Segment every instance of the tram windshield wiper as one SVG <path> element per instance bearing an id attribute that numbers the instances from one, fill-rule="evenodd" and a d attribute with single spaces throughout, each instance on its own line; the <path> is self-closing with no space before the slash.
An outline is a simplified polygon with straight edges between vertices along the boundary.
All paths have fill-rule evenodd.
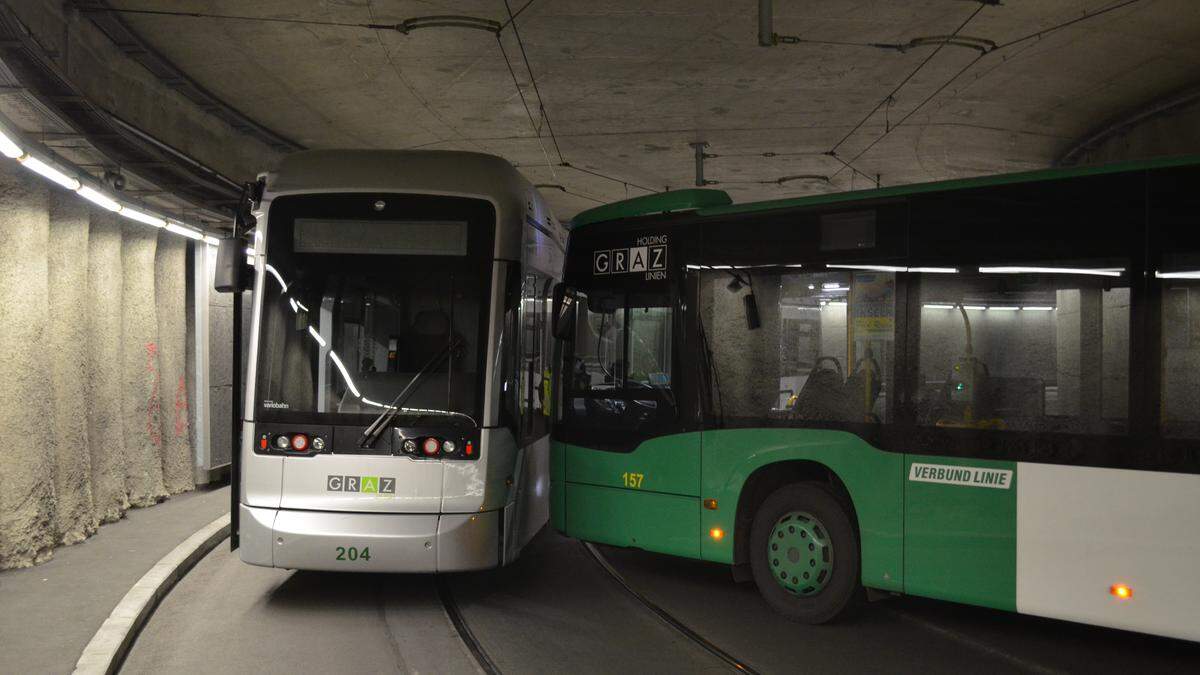
<path id="1" fill-rule="evenodd" d="M 463 343 L 462 338 L 456 335 L 418 371 L 389 405 L 366 429 L 360 437 L 358 444 L 360 448 L 371 448 L 382 434 L 390 425 L 395 416 L 402 410 L 403 403 L 418 389 L 423 379 L 434 370 L 457 348 Z"/>

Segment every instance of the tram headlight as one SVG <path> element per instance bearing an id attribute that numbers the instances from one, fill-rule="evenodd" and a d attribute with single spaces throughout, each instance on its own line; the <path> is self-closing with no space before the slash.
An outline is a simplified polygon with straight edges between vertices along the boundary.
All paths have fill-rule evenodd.
<path id="1" fill-rule="evenodd" d="M 442 443 L 442 451 L 446 454 L 454 454 L 457 450 L 457 444 L 452 440 L 447 440 Z"/>
<path id="2" fill-rule="evenodd" d="M 403 443 L 402 447 L 404 452 L 410 454 L 417 454 L 417 442 L 413 439 L 406 439 Z"/>
<path id="3" fill-rule="evenodd" d="M 326 446 L 325 440 L 321 437 L 317 436 L 312 439 L 311 446 L 313 449 L 319 452 L 324 450 Z"/>
<path id="4" fill-rule="evenodd" d="M 289 450 L 291 447 L 291 439 L 285 434 L 281 434 L 275 438 L 274 443 L 275 447 L 280 450 Z"/>
<path id="5" fill-rule="evenodd" d="M 436 437 L 428 437 L 423 441 L 422 450 L 426 456 L 433 456 L 437 454 L 441 448 L 441 442 Z"/>

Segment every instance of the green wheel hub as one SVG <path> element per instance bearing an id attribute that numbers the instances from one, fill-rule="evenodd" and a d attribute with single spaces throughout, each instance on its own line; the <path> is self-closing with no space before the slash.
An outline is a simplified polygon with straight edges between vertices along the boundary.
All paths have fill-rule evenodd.
<path id="1" fill-rule="evenodd" d="M 772 529 L 766 551 L 769 568 L 775 581 L 791 593 L 801 596 L 812 596 L 818 594 L 828 585 L 833 569 L 833 551 L 827 528 L 816 518 L 807 512 L 795 511 L 786 514 L 779 518 Z"/>

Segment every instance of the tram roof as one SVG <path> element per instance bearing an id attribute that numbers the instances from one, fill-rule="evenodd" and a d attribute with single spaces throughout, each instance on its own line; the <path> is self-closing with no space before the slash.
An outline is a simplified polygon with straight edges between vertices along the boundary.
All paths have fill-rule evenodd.
<path id="1" fill-rule="evenodd" d="M 268 175 L 267 192 L 276 195 L 283 194 L 349 192 L 397 192 L 484 197 L 502 205 L 510 201 L 525 201 L 524 179 L 508 161 L 497 156 L 474 152 L 410 150 L 331 149 L 296 152 L 283 158 L 278 169 Z"/>
<path id="2" fill-rule="evenodd" d="M 714 189 L 688 189 L 655 194 L 611 203 L 581 212 L 571 222 L 572 229 L 598 223 L 663 213 L 686 211 L 702 216 L 738 214 L 789 208 L 796 208 L 843 202 L 862 201 L 955 190 L 1165 168 L 1200 165 L 1200 154 L 1174 157 L 1065 168 L 1055 168 L 957 179 L 783 199 L 734 204 L 726 192 Z"/>

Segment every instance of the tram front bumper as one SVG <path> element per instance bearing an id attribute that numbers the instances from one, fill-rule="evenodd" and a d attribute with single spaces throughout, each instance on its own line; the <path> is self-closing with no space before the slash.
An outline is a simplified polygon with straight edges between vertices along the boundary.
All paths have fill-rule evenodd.
<path id="1" fill-rule="evenodd" d="M 262 508 L 239 505 L 240 556 L 244 562 L 260 566 L 308 570 L 423 573 L 465 571 L 495 568 L 499 562 L 501 512 L 495 511 L 466 514 L 420 514 L 350 513 Z"/>

